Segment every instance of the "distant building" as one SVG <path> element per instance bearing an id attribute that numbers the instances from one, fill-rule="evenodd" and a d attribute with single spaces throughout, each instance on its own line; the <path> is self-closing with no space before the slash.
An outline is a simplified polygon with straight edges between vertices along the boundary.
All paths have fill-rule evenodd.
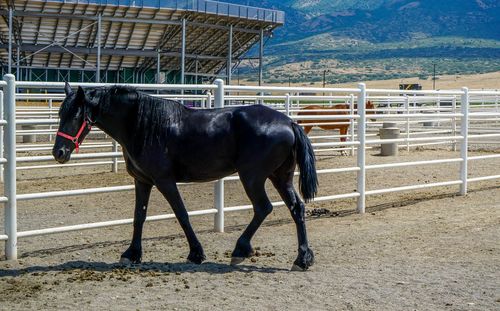
<path id="1" fill-rule="evenodd" d="M 60 0 L 38 1 L 13 0 L 0 3 L 0 58 L 2 75 L 11 72 L 20 80 L 43 81 L 95 81 L 115 83 L 193 83 L 207 80 L 211 81 L 218 77 L 230 79 L 231 73 L 227 68 L 235 68 L 254 44 L 261 42 L 263 47 L 264 38 L 271 35 L 272 31 L 284 23 L 284 12 L 206 0 L 139 0 L 135 1 L 109 0 L 67 1 Z"/>

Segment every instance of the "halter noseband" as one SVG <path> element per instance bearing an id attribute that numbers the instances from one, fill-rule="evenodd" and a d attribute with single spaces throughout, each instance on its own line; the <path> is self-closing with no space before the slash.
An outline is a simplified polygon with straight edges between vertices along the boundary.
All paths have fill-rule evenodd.
<path id="1" fill-rule="evenodd" d="M 88 116 L 86 116 L 79 130 L 76 135 L 77 136 L 71 136 L 63 132 L 59 131 L 57 132 L 57 136 L 60 136 L 65 138 L 69 140 L 75 144 L 75 150 L 77 154 L 79 151 L 79 146 L 82 144 L 78 141 L 85 128 L 87 127 L 90 132 L 93 123 Z"/>

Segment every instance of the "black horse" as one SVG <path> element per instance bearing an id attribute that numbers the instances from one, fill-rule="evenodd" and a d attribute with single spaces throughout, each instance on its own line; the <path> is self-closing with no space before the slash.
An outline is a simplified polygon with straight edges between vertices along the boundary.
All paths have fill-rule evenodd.
<path id="1" fill-rule="evenodd" d="M 254 217 L 239 239 L 233 252 L 231 264 L 237 264 L 254 254 L 250 241 L 253 235 L 273 208 L 265 191 L 265 181 L 269 178 L 288 207 L 295 222 L 298 236 L 298 256 L 292 268 L 305 270 L 314 263 L 314 255 L 308 245 L 303 204 L 293 185 L 293 176 L 297 162 L 300 170 L 299 188 L 306 202 L 314 198 L 318 185 L 315 167 L 315 159 L 311 144 L 301 127 L 283 114 L 261 105 L 243 107 L 202 110 L 189 109 L 177 102 L 155 98 L 131 88 L 117 86 L 85 89 L 79 87 L 75 94 L 67 83 L 65 89 L 66 97 L 59 111 L 60 125 L 53 149 L 53 157 L 60 163 L 67 163 L 73 150 L 77 149 L 94 124 L 121 144 L 128 172 L 135 180 L 136 201 L 135 205 L 133 238 L 130 246 L 121 256 L 121 263 L 140 263 L 142 254 L 141 237 L 151 190 L 153 185 L 162 193 L 171 206 L 186 236 L 190 246 L 189 261 L 199 264 L 205 260 L 204 251 L 191 226 L 186 209 L 176 186 L 176 182 L 202 182 L 216 180 L 237 172 L 254 209 Z"/>

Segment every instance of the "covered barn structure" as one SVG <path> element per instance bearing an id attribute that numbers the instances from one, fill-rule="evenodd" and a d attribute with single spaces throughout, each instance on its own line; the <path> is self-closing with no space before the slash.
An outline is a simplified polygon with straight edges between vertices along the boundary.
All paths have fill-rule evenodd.
<path id="1" fill-rule="evenodd" d="M 123 83 L 198 83 L 223 77 L 230 84 L 231 73 L 245 57 L 254 44 L 259 46 L 259 81 L 262 81 L 262 58 L 265 40 L 272 34 L 273 30 L 284 24 L 284 13 L 280 11 L 205 0 L 123 0 L 108 1 L 104 0 L 72 1 L 51 0 L 47 1 L 4 0 L 0 2 L 0 58 L 2 74 L 14 73 L 18 80 L 41 81 L 69 81 Z"/>

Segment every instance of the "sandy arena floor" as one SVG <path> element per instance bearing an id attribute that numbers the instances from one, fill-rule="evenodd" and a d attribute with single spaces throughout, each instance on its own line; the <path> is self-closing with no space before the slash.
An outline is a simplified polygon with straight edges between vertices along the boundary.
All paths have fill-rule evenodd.
<path id="1" fill-rule="evenodd" d="M 105 309 L 116 310 L 350 310 L 500 310 L 500 181 L 470 183 L 470 192 L 466 197 L 456 196 L 458 186 L 369 197 L 367 213 L 363 215 L 354 214 L 355 200 L 313 203 L 308 205 L 308 227 L 310 243 L 316 255 L 316 263 L 309 272 L 301 273 L 288 271 L 297 253 L 295 227 L 285 207 L 277 207 L 254 238 L 253 245 L 259 248 L 259 256 L 237 268 L 229 267 L 229 254 L 251 216 L 250 212 L 226 213 L 226 233 L 213 233 L 213 215 L 190 218 L 207 254 L 207 262 L 199 266 L 184 263 L 188 252 L 188 246 L 176 221 L 172 220 L 145 224 L 143 264 L 130 268 L 123 268 L 116 264 L 122 251 L 126 249 L 133 231 L 131 225 L 23 239 L 18 240 L 20 260 L 16 262 L 0 261 L 0 310 L 53 309 L 87 310 Z M 126 192 L 32 201 L 19 201 L 19 231 L 133 217 L 133 191 Z M 19 173 L 18 193 L 131 184 L 133 180 L 121 169 L 118 174 L 109 173 L 109 166 L 98 169 L 80 169 L 45 171 L 23 171 Z M 369 171 L 367 190 L 458 179 L 458 164 Z M 211 208 L 213 200 L 213 183 L 179 186 L 189 210 Z M 355 189 L 355 172 L 320 176 L 320 195 L 350 192 Z M 443 150 L 423 150 L 401 153 L 398 160 L 407 161 L 457 157 L 459 153 Z M 470 177 L 499 174 L 500 159 L 470 162 Z M 249 204 L 238 182 L 226 182 L 226 206 Z M 355 157 L 323 156 L 318 160 L 318 168 L 346 167 L 355 166 Z M 151 199 L 149 215 L 170 213 L 170 207 L 155 189 Z M 392 162 L 394 158 L 378 157 L 374 149 L 366 160 L 368 164 Z M 271 188 L 269 194 L 274 201 L 279 198 Z M 477 151 L 470 154 L 488 154 L 492 151 Z M 4 256 L 2 244 L 0 257 Z"/>

